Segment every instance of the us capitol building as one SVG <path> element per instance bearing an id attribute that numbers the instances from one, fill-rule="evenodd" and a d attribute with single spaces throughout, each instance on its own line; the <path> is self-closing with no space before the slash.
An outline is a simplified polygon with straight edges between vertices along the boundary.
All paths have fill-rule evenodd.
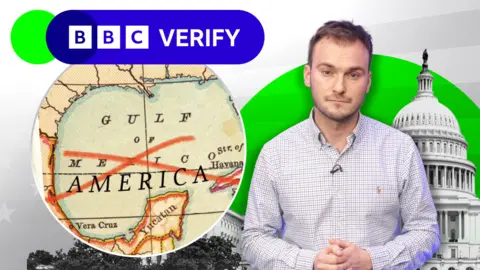
<path id="1" fill-rule="evenodd" d="M 413 139 L 421 154 L 430 188 L 437 211 L 437 220 L 439 225 L 441 238 L 441 246 L 431 259 L 423 265 L 422 270 L 469 270 L 480 269 L 480 201 L 475 195 L 475 165 L 467 159 L 468 144 L 462 134 L 456 118 L 448 108 L 439 102 L 433 91 L 433 77 L 428 68 L 428 55 L 425 49 L 423 56 L 423 63 L 421 73 L 417 76 L 418 84 L 417 93 L 412 102 L 401 109 L 394 119 L 393 127 L 410 135 Z"/>

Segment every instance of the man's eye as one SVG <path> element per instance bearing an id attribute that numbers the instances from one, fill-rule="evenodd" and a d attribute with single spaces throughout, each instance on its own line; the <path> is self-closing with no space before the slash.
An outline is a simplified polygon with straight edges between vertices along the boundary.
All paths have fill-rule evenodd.
<path id="1" fill-rule="evenodd" d="M 331 75 L 331 71 L 325 70 L 321 72 L 323 73 L 321 74 L 326 75 Z"/>
<path id="2" fill-rule="evenodd" d="M 352 73 L 350 76 L 355 79 L 359 77 L 360 76 L 356 73 Z"/>

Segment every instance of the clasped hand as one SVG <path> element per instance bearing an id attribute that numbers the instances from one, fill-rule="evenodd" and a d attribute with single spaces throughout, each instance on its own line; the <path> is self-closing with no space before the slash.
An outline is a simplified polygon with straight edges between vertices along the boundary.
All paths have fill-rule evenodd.
<path id="1" fill-rule="evenodd" d="M 315 258 L 313 270 L 372 270 L 372 264 L 370 256 L 368 252 L 354 244 L 347 241 L 335 239 L 329 240 L 330 245 L 319 252 Z"/>

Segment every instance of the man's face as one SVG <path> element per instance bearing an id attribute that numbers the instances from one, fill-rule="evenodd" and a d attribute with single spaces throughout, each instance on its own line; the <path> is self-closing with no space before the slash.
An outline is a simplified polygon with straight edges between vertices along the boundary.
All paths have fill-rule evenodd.
<path id="1" fill-rule="evenodd" d="M 306 65 L 304 71 L 304 76 L 305 84 L 311 88 L 313 99 L 317 110 L 330 119 L 340 122 L 347 120 L 354 115 L 360 108 L 363 103 L 366 93 L 368 93 L 371 82 L 371 73 L 369 70 L 369 53 L 366 47 L 358 40 L 353 43 L 340 43 L 329 37 L 320 40 L 314 47 L 312 53 L 312 61 L 311 66 Z"/>

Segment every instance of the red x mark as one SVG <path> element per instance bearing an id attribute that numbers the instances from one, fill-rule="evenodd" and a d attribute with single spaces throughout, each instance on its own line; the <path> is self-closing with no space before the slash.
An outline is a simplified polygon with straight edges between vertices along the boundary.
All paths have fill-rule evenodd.
<path id="1" fill-rule="evenodd" d="M 169 171 L 175 171 L 181 168 L 172 165 L 157 163 L 151 163 L 142 159 L 148 155 L 157 152 L 162 149 L 179 143 L 196 140 L 193 136 L 182 136 L 161 143 L 148 149 L 145 151 L 138 154 L 132 158 L 125 157 L 114 155 L 88 152 L 70 151 L 65 151 L 63 156 L 70 157 L 77 157 L 97 159 L 104 159 L 121 162 L 122 163 L 103 174 L 97 178 L 98 183 L 103 181 L 110 175 L 118 173 L 131 165 L 141 165 Z M 241 172 L 241 170 L 228 177 L 223 177 L 209 174 L 205 174 L 208 180 L 212 180 L 221 183 L 234 185 L 239 183 L 239 178 L 233 178 Z M 62 193 L 55 196 L 51 195 L 47 196 L 46 200 L 50 203 L 64 199 L 77 193 L 77 191 L 67 192 Z M 177 172 L 193 176 L 197 176 L 197 171 L 187 170 L 180 170 Z M 92 180 L 80 186 L 81 190 L 91 187 L 95 181 Z"/>

